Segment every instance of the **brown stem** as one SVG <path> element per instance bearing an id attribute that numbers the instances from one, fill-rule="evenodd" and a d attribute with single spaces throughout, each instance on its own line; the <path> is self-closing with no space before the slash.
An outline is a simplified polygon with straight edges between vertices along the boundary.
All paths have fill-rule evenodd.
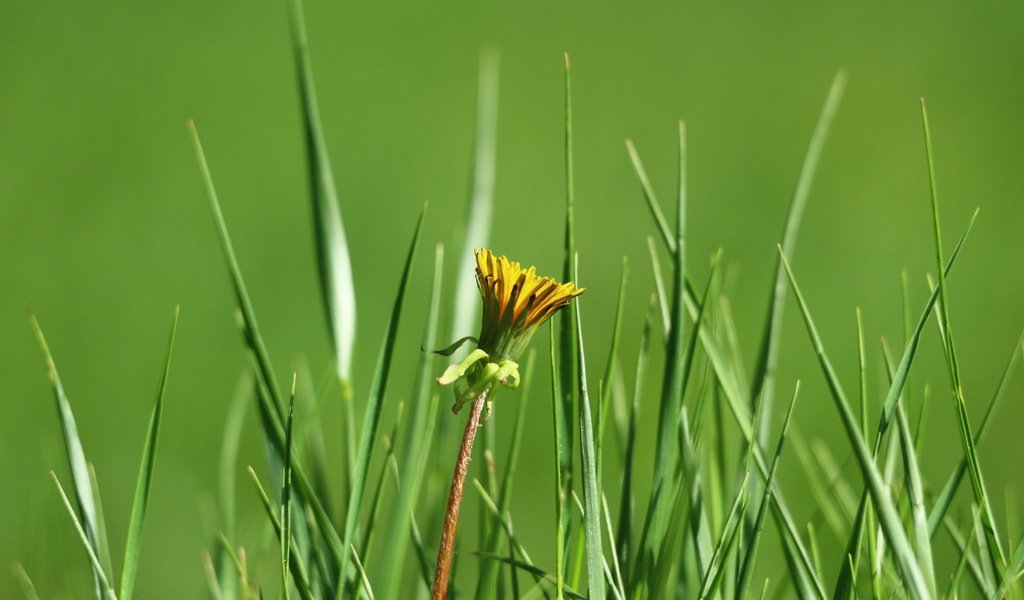
<path id="1" fill-rule="evenodd" d="M 445 600 L 451 568 L 451 560 L 455 545 L 455 537 L 465 480 L 471 457 L 472 448 L 479 424 L 481 414 L 489 389 L 488 388 L 473 400 L 470 413 L 463 436 L 453 474 L 448 501 L 444 518 L 441 539 L 436 564 L 431 596 L 432 600 Z"/>

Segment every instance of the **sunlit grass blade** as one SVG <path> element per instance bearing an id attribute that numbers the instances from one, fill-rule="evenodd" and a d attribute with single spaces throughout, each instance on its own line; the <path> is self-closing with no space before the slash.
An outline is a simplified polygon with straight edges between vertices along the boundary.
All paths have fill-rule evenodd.
<path id="1" fill-rule="evenodd" d="M 21 563 L 15 562 L 12 566 L 12 573 L 18 584 L 24 600 L 39 600 L 39 595 L 30 577 Z"/>
<path id="2" fill-rule="evenodd" d="M 30 321 L 40 348 L 43 353 L 51 385 L 53 390 L 62 431 L 65 450 L 72 478 L 75 503 L 81 515 L 81 527 L 91 552 L 98 557 L 101 551 L 99 541 L 101 537 L 98 527 L 96 505 L 88 465 L 73 412 L 49 348 L 35 314 L 30 313 Z M 94 570 L 96 596 L 101 596 L 104 592 L 101 586 L 99 570 Z"/>
<path id="3" fill-rule="evenodd" d="M 948 479 L 935 501 L 929 517 L 929 526 L 930 534 L 933 538 L 938 531 L 944 518 L 952 504 L 953 497 L 968 468 L 966 455 L 964 456 Z M 995 412 L 1005 396 L 1005 391 L 1019 350 L 1024 342 L 1024 330 L 1022 330 L 1015 343 L 1000 378 L 999 382 L 987 407 L 981 422 L 974 436 L 974 445 L 980 444 L 988 430 Z"/>
<path id="4" fill-rule="evenodd" d="M 799 393 L 800 385 L 799 380 L 795 386 L 792 398 L 786 414 L 772 460 L 765 481 L 764 490 L 754 522 L 751 533 L 750 541 L 740 562 L 737 575 L 736 598 L 747 598 L 760 543 L 766 517 L 774 497 L 774 483 L 777 470 L 788 432 L 793 411 Z"/>
<path id="5" fill-rule="evenodd" d="M 284 455 L 284 415 L 275 372 L 258 327 L 255 314 L 230 238 L 210 171 L 195 124 L 190 119 L 188 126 L 205 188 L 231 278 L 233 288 L 241 315 L 241 322 L 247 346 L 251 354 L 257 381 L 258 399 L 267 438 L 280 457 Z M 337 564 L 341 563 L 342 543 L 328 514 L 314 492 L 304 472 L 297 464 L 292 464 L 297 490 L 304 501 L 310 504 L 319 530 L 323 536 L 332 559 Z"/>
<path id="6" fill-rule="evenodd" d="M 109 600 L 116 600 L 117 597 L 102 566 L 93 546 L 81 522 L 64 489 L 61 485 L 55 473 L 51 470 L 50 474 L 58 490 L 64 505 L 74 525 L 91 563 L 102 592 L 99 598 Z"/>
<path id="7" fill-rule="evenodd" d="M 571 463 L 572 457 L 571 447 L 567 447 L 563 435 L 567 426 L 565 422 L 567 417 L 561 391 L 555 333 L 555 327 L 553 323 L 549 327 L 549 347 L 553 416 L 553 448 L 556 459 L 554 472 L 555 526 L 554 530 L 555 556 L 556 567 L 555 572 L 556 598 L 562 600 L 564 587 L 564 560 L 566 525 L 568 521 L 568 513 L 566 509 L 567 483 L 563 478 L 566 474 L 564 467 L 566 459 Z"/>
<path id="8" fill-rule="evenodd" d="M 599 408 L 595 425 L 596 433 L 596 456 L 598 487 L 602 487 L 604 435 L 607 428 L 606 422 L 611 404 L 613 383 L 617 375 L 618 355 L 624 309 L 628 268 L 628 260 L 623 257 L 618 296 L 612 328 L 612 335 L 607 362 L 602 380 L 603 384 L 600 390 Z"/>
<path id="9" fill-rule="evenodd" d="M 524 431 L 530 390 L 536 353 L 532 348 L 526 357 L 521 396 L 512 432 L 512 436 L 498 495 L 497 503 L 498 513 L 504 515 L 508 513 L 511 502 L 511 492 Z M 480 573 L 477 584 L 476 597 L 479 599 L 491 597 L 496 593 L 498 584 L 499 564 L 492 561 L 481 561 Z M 497 554 L 500 549 L 500 526 L 494 526 L 489 533 L 485 549 L 486 553 Z"/>
<path id="10" fill-rule="evenodd" d="M 604 561 L 600 509 L 600 500 L 595 451 L 595 439 L 593 418 L 587 383 L 587 373 L 580 313 L 577 300 L 575 312 L 575 329 L 577 337 L 579 364 L 578 368 L 579 418 L 581 454 L 581 468 L 583 476 L 584 528 L 586 535 L 586 547 L 588 582 L 588 591 L 591 598 L 605 598 L 606 590 L 603 568 Z"/>
<path id="11" fill-rule="evenodd" d="M 860 433 L 856 419 L 847 402 L 845 394 L 831 364 L 805 301 L 796 282 L 785 256 L 780 248 L 780 255 L 791 284 L 817 357 L 822 368 L 844 428 L 853 448 L 887 539 L 892 548 L 901 572 L 907 592 L 914 598 L 929 598 L 931 594 L 919 567 L 894 503 L 875 463 L 873 455 Z"/>
<path id="12" fill-rule="evenodd" d="M 362 505 L 368 469 L 372 451 L 378 431 L 380 416 L 388 381 L 404 299 L 426 213 L 425 204 L 417 222 L 404 264 L 397 293 L 372 380 L 357 452 L 351 490 L 346 510 L 342 554 L 340 562 L 339 581 L 337 588 L 339 600 L 344 591 L 344 580 L 347 575 L 350 548 L 353 542 Z"/>
<path id="13" fill-rule="evenodd" d="M 940 299 L 937 316 L 945 327 L 944 348 L 946 353 L 955 410 L 958 422 L 958 430 L 972 484 L 974 498 L 979 507 L 979 514 L 982 524 L 982 529 L 991 557 L 993 570 L 1000 573 L 1005 569 L 1006 559 L 998 536 L 995 530 L 992 511 L 982 476 L 966 406 L 952 327 L 950 323 L 946 277 L 943 267 L 943 252 L 932 141 L 926 106 L 922 97 L 921 108 L 928 172 L 934 235 Z"/>
<path id="14" fill-rule="evenodd" d="M 279 512 L 279 508 L 275 508 L 266 490 L 260 481 L 254 469 L 250 466 L 248 472 L 258 494 L 265 512 L 272 526 L 280 548 L 284 547 L 285 543 L 282 539 L 284 532 Z M 309 586 L 309 572 L 307 566 L 297 554 L 290 554 L 289 569 L 292 576 L 292 580 L 301 596 L 304 600 L 313 600 L 314 596 Z"/>
<path id="15" fill-rule="evenodd" d="M 167 388 L 174 343 L 180 310 L 176 308 L 157 396 L 150 420 L 132 505 L 120 582 L 120 595 L 123 600 L 131 599 L 133 593 L 141 545 L 143 526 L 147 511 L 151 488 L 164 399 Z"/>
<path id="16" fill-rule="evenodd" d="M 795 248 L 799 229 L 824 145 L 830 131 L 846 86 L 846 73 L 841 70 L 835 75 L 806 151 L 791 199 L 781 241 L 787 259 L 791 259 Z M 786 276 L 779 259 L 776 263 L 772 288 L 769 295 L 768 312 L 761 338 L 759 354 L 756 364 L 750 397 L 765 403 L 764 413 L 771 416 L 774 396 L 774 379 L 779 357 L 779 347 L 787 288 Z M 759 443 L 764 444 L 767 430 L 763 428 L 759 433 Z M 771 419 L 765 419 L 762 423 L 767 424 Z"/>
<path id="17" fill-rule="evenodd" d="M 315 87 L 302 4 L 301 0 L 290 0 L 291 35 L 301 103 L 316 246 L 318 271 L 323 305 L 326 311 L 338 375 L 344 388 L 350 388 L 352 359 L 354 349 L 356 328 L 356 301 L 352 269 L 336 186 L 329 158 Z"/>
<path id="18" fill-rule="evenodd" d="M 412 523 L 411 515 L 419 497 L 425 469 L 422 464 L 434 430 L 432 417 L 431 386 L 433 379 L 433 353 L 421 352 L 411 403 L 411 414 L 404 448 L 399 463 L 398 471 L 403 474 L 403 484 L 398 486 L 398 495 L 391 513 L 391 522 L 388 535 L 391 540 L 404 540 L 408 537 Z M 380 563 L 384 570 L 378 581 L 378 595 L 385 599 L 393 598 L 401 588 L 403 567 L 408 546 L 402 542 L 387 543 Z M 423 348 L 430 348 L 436 345 L 440 310 L 443 275 L 444 247 L 439 243 L 435 249 L 433 278 L 422 342 Z"/>
<path id="19" fill-rule="evenodd" d="M 360 582 L 367 595 L 370 600 L 374 600 L 375 597 L 370 582 L 358 553 L 353 545 L 350 545 L 350 549 L 352 553 L 353 558 L 359 577 Z"/>
<path id="20" fill-rule="evenodd" d="M 487 245 L 492 224 L 493 201 L 496 171 L 496 157 L 499 92 L 499 56 L 495 49 L 483 49 L 480 54 L 477 91 L 474 152 L 472 174 L 472 189 L 469 201 L 463 241 L 455 283 L 455 295 L 449 339 L 456 339 L 471 333 L 479 314 L 479 294 L 474 274 L 476 265 L 474 251 Z"/>

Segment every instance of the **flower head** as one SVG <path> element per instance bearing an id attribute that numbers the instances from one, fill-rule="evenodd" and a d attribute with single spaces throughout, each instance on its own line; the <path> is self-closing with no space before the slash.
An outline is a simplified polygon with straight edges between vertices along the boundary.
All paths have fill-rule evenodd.
<path id="1" fill-rule="evenodd" d="M 511 388 L 518 386 L 519 378 L 517 359 L 528 344 L 537 328 L 584 291 L 571 282 L 561 283 L 552 278 L 537 275 L 535 267 L 525 268 L 504 256 L 497 257 L 487 248 L 476 250 L 476 277 L 483 301 L 481 328 L 476 349 L 461 362 L 451 365 L 437 381 L 443 385 L 459 382 L 465 385 L 456 387 L 456 402 L 454 410 L 458 411 L 462 404 L 490 388 L 496 382 Z M 449 350 L 453 351 L 466 339 L 458 342 Z"/>

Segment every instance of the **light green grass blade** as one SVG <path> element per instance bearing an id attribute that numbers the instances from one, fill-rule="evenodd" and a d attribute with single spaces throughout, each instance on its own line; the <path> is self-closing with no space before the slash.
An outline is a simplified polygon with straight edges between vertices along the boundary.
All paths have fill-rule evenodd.
<path id="1" fill-rule="evenodd" d="M 717 542 L 708 567 L 704 575 L 701 586 L 700 595 L 701 600 L 709 598 L 716 594 L 726 571 L 724 567 L 729 555 L 736 544 L 742 520 L 745 514 L 749 497 L 748 488 L 750 476 L 749 470 L 742 482 L 734 500 L 727 519 Z"/>
<path id="2" fill-rule="evenodd" d="M 960 555 L 951 577 L 944 598 L 956 598 L 959 594 L 960 584 L 963 574 L 971 556 L 969 549 L 966 545 L 960 545 L 958 542 L 954 542 L 958 544 Z M 972 526 L 967 539 L 969 539 L 975 535 L 975 528 L 977 524 L 977 519 L 972 520 Z"/>
<path id="3" fill-rule="evenodd" d="M 799 380 L 795 386 L 793 394 L 779 437 L 767 476 L 765 480 L 764 490 L 754 522 L 749 543 L 746 548 L 738 570 L 736 589 L 736 598 L 747 598 L 755 564 L 766 517 L 774 496 L 774 483 L 777 470 L 788 432 L 794 407 L 799 393 L 800 385 Z"/>
<path id="4" fill-rule="evenodd" d="M 613 382 L 617 376 L 618 354 L 624 309 L 628 268 L 628 260 L 623 257 L 618 296 L 612 328 L 612 338 L 599 396 L 600 400 L 599 409 L 595 426 L 597 432 L 596 443 L 596 456 L 598 487 L 602 488 L 604 438 L 607 427 L 606 423 L 609 410 L 611 406 Z"/>
<path id="5" fill-rule="evenodd" d="M 468 211 L 462 249 L 455 284 L 455 292 L 450 339 L 456 339 L 474 332 L 480 309 L 479 294 L 475 277 L 475 258 L 474 251 L 487 245 L 492 225 L 493 201 L 496 172 L 496 154 L 499 96 L 499 58 L 496 50 L 486 49 L 480 52 L 477 93 L 474 152 L 472 176 L 472 190 L 467 207 Z"/>
<path id="6" fill-rule="evenodd" d="M 24 600 L 39 600 L 39 596 L 35 587 L 26 571 L 21 563 L 15 562 L 12 566 L 12 573 L 18 584 Z"/>
<path id="7" fill-rule="evenodd" d="M 374 600 L 375 597 L 368 577 L 358 553 L 353 545 L 349 545 L 351 550 L 357 572 L 359 576 L 359 580 L 369 599 L 370 600 Z"/>
<path id="8" fill-rule="evenodd" d="M 504 515 L 508 513 L 511 502 L 511 493 L 524 431 L 531 382 L 536 355 L 536 351 L 532 349 L 528 353 L 525 363 L 521 397 L 512 431 L 512 436 L 503 474 L 497 501 L 498 513 Z M 480 599 L 492 597 L 497 593 L 498 579 L 500 564 L 493 561 L 482 561 L 477 586 L 476 597 Z M 502 529 L 496 525 L 489 533 L 484 551 L 490 554 L 498 554 L 501 543 L 500 534 Z"/>
<path id="9" fill-rule="evenodd" d="M 68 513 L 72 520 L 77 532 L 90 560 L 94 572 L 99 582 L 102 592 L 99 598 L 102 600 L 116 600 L 116 595 L 109 583 L 109 579 L 103 569 L 92 543 L 89 539 L 81 521 L 80 521 L 76 512 L 64 489 L 61 485 L 55 473 L 51 470 L 50 474 L 59 492 L 64 505 Z"/>
<path id="10" fill-rule="evenodd" d="M 562 416 L 556 419 L 556 426 L 562 427 L 560 434 L 565 451 L 558 454 L 560 465 L 562 486 L 567 489 L 573 489 L 573 449 L 575 445 L 572 423 L 578 403 L 579 360 L 577 342 L 576 319 L 577 303 L 571 301 L 560 317 L 560 357 L 559 370 Z M 570 55 L 564 54 L 565 114 L 565 131 L 566 215 L 564 235 L 563 282 L 576 282 L 575 207 L 574 167 L 573 162 L 573 132 Z M 563 519 L 563 530 L 568 531 L 569 510 L 559 512 Z"/>
<path id="11" fill-rule="evenodd" d="M 393 440 L 397 439 L 404 417 L 404 402 L 399 402 L 396 419 L 392 427 L 391 432 L 382 439 L 382 444 L 385 448 L 384 464 L 379 473 L 369 506 L 369 512 L 360 525 L 363 531 L 362 555 L 366 557 L 364 564 L 370 564 L 377 537 L 377 525 L 383 504 L 384 487 L 388 479 L 388 474 L 397 470 L 397 461 L 395 457 L 395 445 Z M 357 580 L 353 596 L 358 597 L 361 590 L 361 583 Z"/>
<path id="12" fill-rule="evenodd" d="M 555 502 L 555 555 L 556 559 L 555 580 L 557 600 L 562 600 L 565 586 L 564 582 L 565 562 L 564 556 L 565 544 L 565 529 L 568 522 L 568 512 L 566 508 L 567 485 L 563 478 L 566 473 L 564 467 L 566 456 L 571 464 L 571 448 L 567 447 L 563 434 L 567 426 L 565 422 L 566 418 L 560 384 L 560 377 L 555 337 L 555 327 L 553 323 L 549 327 L 549 346 L 553 416 L 553 433 L 554 453 L 557 458 L 555 466 L 554 480 Z"/>
<path id="13" fill-rule="evenodd" d="M 433 380 L 433 353 L 422 351 L 417 369 L 416 382 L 412 397 L 410 421 L 398 469 L 403 475 L 404 483 L 398 486 L 398 496 L 392 511 L 389 538 L 394 543 L 387 543 L 380 563 L 384 571 L 378 579 L 378 595 L 385 599 L 395 598 L 401 588 L 403 567 L 408 546 L 397 541 L 408 539 L 412 525 L 411 515 L 419 499 L 425 470 L 421 465 L 434 430 L 431 415 L 431 384 Z M 435 248 L 433 279 L 422 341 L 424 349 L 436 346 L 440 311 L 443 275 L 444 247 L 439 243 Z"/>
<path id="14" fill-rule="evenodd" d="M 655 222 L 662 239 L 671 253 L 676 253 L 676 240 L 660 206 L 641 160 L 632 140 L 627 139 L 625 143 L 630 160 L 642 190 L 644 198 Z"/>
<path id="15" fill-rule="evenodd" d="M 952 503 L 953 497 L 968 468 L 966 456 L 961 458 L 957 467 L 948 479 L 936 499 L 929 517 L 929 528 L 932 538 L 936 535 Z M 1022 330 L 1011 352 L 998 384 L 974 437 L 975 445 L 980 444 L 991 424 L 993 415 L 1005 396 L 1005 392 L 1018 350 L 1024 342 L 1024 330 Z"/>
<path id="16" fill-rule="evenodd" d="M 584 530 L 586 534 L 586 547 L 588 582 L 588 591 L 591 598 L 605 598 L 606 590 L 603 568 L 604 561 L 597 470 L 595 451 L 595 438 L 591 406 L 587 383 L 587 373 L 580 313 L 577 298 L 575 314 L 575 329 L 577 337 L 579 363 L 578 370 L 579 375 L 578 390 L 580 401 L 579 417 L 582 473 L 583 474 Z"/>
<path id="17" fill-rule="evenodd" d="M 111 556 L 109 548 L 109 541 L 106 535 L 107 530 L 102 501 L 98 481 L 95 470 L 94 465 L 89 462 L 88 467 L 91 486 L 95 505 L 97 524 L 97 531 L 98 537 L 97 541 L 98 551 L 98 557 L 106 573 L 114 573 L 111 560 Z"/>
<path id="18" fill-rule="evenodd" d="M 605 525 L 610 542 L 610 548 L 612 555 L 612 564 L 614 567 L 614 576 L 611 580 L 611 587 L 615 588 L 616 595 L 620 597 L 625 597 L 626 591 L 621 565 L 615 542 L 617 538 L 612 525 L 611 514 L 608 505 L 606 496 L 602 490 L 602 507 Z"/>
<path id="19" fill-rule="evenodd" d="M 273 528 L 275 536 L 279 544 L 285 544 L 282 540 L 283 534 L 283 528 L 280 518 L 279 509 L 275 507 L 261 482 L 253 469 L 250 465 L 248 472 L 252 481 L 255 486 L 265 512 Z M 309 575 L 307 567 L 299 555 L 293 553 L 290 558 L 289 565 L 289 570 L 292 575 L 292 579 L 303 600 L 313 600 L 314 596 L 309 586 Z"/>
<path id="20" fill-rule="evenodd" d="M 516 569 L 523 571 L 553 586 L 557 585 L 556 578 L 542 569 L 530 563 L 511 559 L 508 556 L 496 554 L 490 554 L 478 551 L 473 553 L 482 558 L 501 562 L 509 565 Z M 576 600 L 586 600 L 587 597 L 567 587 L 563 586 L 563 590 L 564 596 Z"/>
<path id="21" fill-rule="evenodd" d="M 290 591 L 288 575 L 290 562 L 292 554 L 292 507 L 291 503 L 292 489 L 292 460 L 294 440 L 294 414 L 296 391 L 296 374 L 293 373 L 288 409 L 285 434 L 285 457 L 283 467 L 280 513 L 281 531 L 279 536 L 280 540 L 280 548 L 282 587 L 282 596 L 286 599 L 290 598 Z"/>
<path id="22" fill-rule="evenodd" d="M 254 310 L 236 258 L 210 171 L 195 124 L 190 119 L 188 126 L 222 248 L 227 264 L 241 317 L 244 336 L 254 364 L 254 373 L 257 377 L 257 389 L 266 393 L 258 393 L 265 434 L 279 456 L 284 456 L 284 415 L 275 372 L 258 327 Z M 329 516 L 316 496 L 308 479 L 298 464 L 292 464 L 298 492 L 312 508 L 319 529 L 335 564 L 341 564 L 342 544 Z"/>
<path id="23" fill-rule="evenodd" d="M 931 597 L 926 581 L 919 567 L 900 519 L 898 511 L 878 470 L 871 451 L 860 434 L 855 417 L 848 404 L 844 393 L 825 350 L 812 318 L 787 261 L 780 247 L 780 254 L 799 306 L 816 354 L 825 376 L 845 430 L 853 448 L 887 539 L 892 547 L 908 593 L 914 598 L 927 598 Z"/>
<path id="24" fill-rule="evenodd" d="M 425 204 L 416 225 L 406 257 L 395 300 L 378 359 L 371 385 L 356 457 L 352 488 L 347 506 L 343 540 L 343 545 L 337 590 L 339 600 L 344 592 L 344 580 L 348 571 L 349 551 L 354 539 L 362 504 L 369 464 L 378 431 L 381 412 L 388 381 L 404 299 L 426 213 Z"/>
<path id="25" fill-rule="evenodd" d="M 356 335 L 356 301 L 352 269 L 336 186 L 330 162 L 317 99 L 301 0 L 289 0 L 291 21 L 291 35 L 301 104 L 317 255 L 317 263 L 322 301 L 326 311 L 338 375 L 344 387 L 350 386 L 352 361 Z"/>
<path id="26" fill-rule="evenodd" d="M 151 416 L 136 485 L 125 548 L 124 560 L 121 574 L 120 597 L 125 600 L 131 599 L 133 593 L 141 545 L 143 526 L 146 516 L 152 483 L 164 399 L 168 383 L 171 362 L 180 309 L 176 307 L 162 374 L 153 411 Z"/>
<path id="27" fill-rule="evenodd" d="M 781 240 L 787 259 L 792 259 L 800 226 L 823 148 L 838 110 L 846 85 L 846 73 L 841 70 L 835 75 L 805 154 L 790 203 Z M 773 283 L 769 296 L 768 310 L 762 335 L 759 354 L 755 368 L 751 398 L 757 398 L 766 405 L 763 412 L 771 416 L 774 397 L 774 380 L 779 358 L 779 348 L 787 286 L 786 276 L 780 261 L 777 261 Z M 768 432 L 763 428 L 759 433 L 759 443 L 764 444 Z M 770 419 L 764 419 L 762 425 L 770 423 Z"/>
<path id="28" fill-rule="evenodd" d="M 54 394 L 63 436 L 65 450 L 72 478 L 75 503 L 81 515 L 81 527 L 89 546 L 90 551 L 98 557 L 101 551 L 96 504 L 86 458 L 72 409 L 49 348 L 35 314 L 29 313 L 30 321 L 40 348 L 43 353 L 49 377 Z M 98 597 L 102 597 L 103 591 L 100 581 L 100 572 L 94 570 L 95 591 Z M 107 537 L 104 531 L 101 537 Z"/>
<path id="29" fill-rule="evenodd" d="M 970 425 L 955 346 L 953 333 L 948 311 L 948 299 L 943 262 L 943 253 L 932 141 L 925 102 L 922 97 L 921 106 L 928 171 L 936 255 L 938 270 L 938 287 L 941 300 L 939 304 L 939 317 L 945 328 L 944 344 L 948 364 L 959 434 L 972 484 L 972 490 L 979 509 L 983 533 L 991 556 L 993 569 L 1000 573 L 1005 569 L 1006 559 L 998 536 L 996 532 L 991 509 L 973 439 L 973 430 Z"/>
<path id="30" fill-rule="evenodd" d="M 663 333 L 666 339 L 669 337 L 671 317 L 670 314 L 670 306 L 664 282 L 664 278 L 653 237 L 649 236 L 647 237 L 649 253 L 655 285 L 656 297 L 658 301 L 659 311 L 661 319 Z"/>

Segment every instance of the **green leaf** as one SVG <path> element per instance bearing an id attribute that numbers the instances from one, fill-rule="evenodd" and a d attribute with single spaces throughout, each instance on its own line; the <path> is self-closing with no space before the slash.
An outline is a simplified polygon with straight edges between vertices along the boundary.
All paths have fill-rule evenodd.
<path id="1" fill-rule="evenodd" d="M 50 474 L 57 487 L 66 510 L 71 518 L 92 565 L 93 569 L 102 591 L 99 597 L 102 600 L 116 600 L 116 595 L 102 566 L 93 546 L 93 542 L 90 541 L 84 528 L 66 493 L 60 483 L 55 473 L 51 470 Z"/>
<path id="2" fill-rule="evenodd" d="M 330 162 L 316 94 L 301 0 L 290 0 L 291 35 L 301 103 L 316 246 L 318 271 L 323 304 L 326 310 L 338 374 L 343 386 L 350 386 L 351 372 L 356 330 L 356 306 L 352 267 L 342 219 L 336 186 Z"/>
<path id="3" fill-rule="evenodd" d="M 612 338 L 599 396 L 600 401 L 597 421 L 595 427 L 597 431 L 596 444 L 596 460 L 598 471 L 598 488 L 602 487 L 602 474 L 604 438 L 608 411 L 611 403 L 613 382 L 617 374 L 618 354 L 625 301 L 626 285 L 628 270 L 628 260 L 623 257 L 618 296 L 612 330 Z"/>
<path id="4" fill-rule="evenodd" d="M 19 588 L 25 600 L 39 600 L 39 596 L 29 576 L 21 563 L 15 562 L 12 566 L 12 573 L 19 585 Z"/>
<path id="5" fill-rule="evenodd" d="M 816 354 L 828 384 L 840 418 L 852 445 L 887 539 L 895 554 L 907 592 L 914 598 L 930 598 L 930 593 L 927 584 L 921 572 L 900 519 L 899 514 L 874 461 L 873 455 L 860 433 L 856 418 L 850 408 L 807 307 L 787 261 L 780 248 L 780 254 L 795 295 Z"/>
<path id="6" fill-rule="evenodd" d="M 280 514 L 281 530 L 279 535 L 281 564 L 282 586 L 283 598 L 290 598 L 290 591 L 288 577 L 289 566 L 292 553 L 292 508 L 291 504 L 292 488 L 292 471 L 291 467 L 293 451 L 294 411 L 296 391 L 296 375 L 293 373 L 286 425 L 284 472 L 282 478 L 282 485 Z"/>
<path id="7" fill-rule="evenodd" d="M 357 452 L 351 490 L 347 507 L 337 592 L 339 599 L 344 592 L 344 579 L 348 570 L 349 551 L 353 542 L 362 504 L 369 464 L 378 431 L 381 410 L 386 390 L 405 296 L 426 212 L 425 204 L 418 220 L 406 257 L 390 319 L 384 337 L 384 342 L 380 352 L 371 385 Z"/>
<path id="8" fill-rule="evenodd" d="M 163 404 L 168 382 L 170 367 L 180 308 L 176 308 L 155 405 L 152 412 L 142 456 L 135 492 L 133 499 L 121 576 L 120 593 L 123 600 L 131 599 L 133 593 L 141 545 L 143 525 L 145 520 L 152 482 Z"/>
<path id="9" fill-rule="evenodd" d="M 531 563 L 524 562 L 511 559 L 507 556 L 476 551 L 474 554 L 480 557 L 505 563 L 510 565 L 517 569 L 524 571 L 553 585 L 557 585 L 556 578 Z M 565 596 L 578 600 L 586 600 L 586 596 L 581 595 L 570 588 L 562 586 L 562 588 Z"/>
<path id="10" fill-rule="evenodd" d="M 283 540 L 284 531 L 278 512 L 256 474 L 254 469 L 250 466 L 248 470 L 250 477 L 254 484 L 258 493 L 265 512 L 274 530 L 275 536 L 282 548 L 286 544 Z M 294 584 L 304 600 L 313 600 L 314 596 L 309 586 L 309 580 L 308 569 L 300 556 L 296 553 L 291 553 L 289 563 L 289 569 L 292 575 Z"/>
<path id="11" fill-rule="evenodd" d="M 559 380 L 558 359 L 555 338 L 555 328 L 553 323 L 549 328 L 549 346 L 553 416 L 553 437 L 555 461 L 554 477 L 555 505 L 555 547 L 556 567 L 555 571 L 556 599 L 563 599 L 564 581 L 564 571 L 565 529 L 568 522 L 568 512 L 565 507 L 567 491 L 566 490 L 567 482 L 563 480 L 565 460 L 571 461 L 571 448 L 566 445 L 564 434 L 567 427 L 565 409 Z"/>
<path id="12" fill-rule="evenodd" d="M 49 348 L 35 314 L 29 313 L 30 321 L 43 354 L 56 401 L 58 415 L 62 429 L 64 444 L 72 478 L 75 503 L 81 516 L 80 528 L 91 553 L 98 557 L 101 553 L 100 539 L 107 536 L 100 533 L 95 499 L 87 461 L 71 406 L 65 391 Z M 102 570 L 95 567 L 98 563 L 94 561 L 95 590 L 98 597 L 103 597 L 105 585 L 101 580 Z"/>

